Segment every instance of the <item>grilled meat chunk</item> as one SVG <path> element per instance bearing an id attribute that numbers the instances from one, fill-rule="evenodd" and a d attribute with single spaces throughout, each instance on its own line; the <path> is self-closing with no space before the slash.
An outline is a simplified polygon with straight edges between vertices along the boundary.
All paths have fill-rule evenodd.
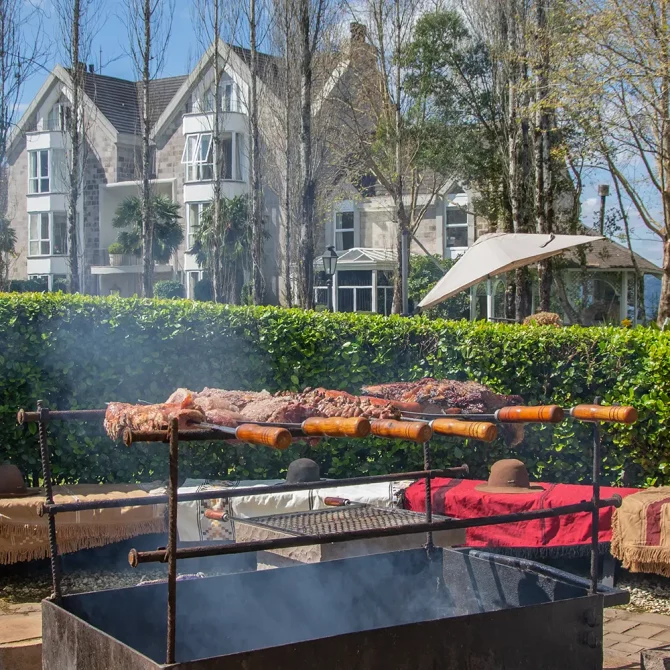
<path id="1" fill-rule="evenodd" d="M 192 401 L 189 396 L 181 403 L 168 403 L 152 405 L 136 405 L 124 403 L 109 403 L 103 424 L 106 431 L 111 438 L 117 440 L 125 428 L 129 428 L 135 431 L 145 431 L 166 429 L 172 417 L 178 419 L 180 429 L 189 427 L 191 424 L 205 421 L 205 414 L 191 405 Z"/>
<path id="2" fill-rule="evenodd" d="M 492 413 L 503 407 L 524 404 L 521 396 L 497 394 L 487 387 L 474 381 L 463 382 L 445 379 L 425 378 L 414 382 L 397 382 L 361 387 L 364 394 L 393 401 L 415 403 L 421 406 L 421 411 L 432 412 L 456 409 L 469 413 Z M 523 439 L 524 432 L 522 424 L 503 424 L 500 431 L 508 445 L 517 446 Z"/>

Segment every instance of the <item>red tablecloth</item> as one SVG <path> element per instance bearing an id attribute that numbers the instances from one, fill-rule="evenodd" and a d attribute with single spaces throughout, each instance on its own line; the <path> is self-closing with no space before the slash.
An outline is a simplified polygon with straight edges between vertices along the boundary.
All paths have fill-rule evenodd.
<path id="1" fill-rule="evenodd" d="M 474 489 L 483 481 L 437 478 L 432 481 L 432 500 L 434 513 L 460 518 L 471 518 L 556 507 L 591 500 L 592 488 L 588 485 L 542 484 L 543 492 L 523 494 L 496 494 L 480 492 Z M 591 512 L 584 512 L 558 517 L 467 529 L 466 538 L 469 547 L 548 548 L 567 547 L 589 544 L 591 539 Z M 421 480 L 411 485 L 405 492 L 406 508 L 415 511 L 425 511 L 425 483 Z M 613 508 L 604 508 L 600 510 L 599 543 L 610 543 L 612 533 L 611 524 Z M 623 497 L 635 493 L 639 489 L 601 487 L 601 499 L 617 493 Z"/>

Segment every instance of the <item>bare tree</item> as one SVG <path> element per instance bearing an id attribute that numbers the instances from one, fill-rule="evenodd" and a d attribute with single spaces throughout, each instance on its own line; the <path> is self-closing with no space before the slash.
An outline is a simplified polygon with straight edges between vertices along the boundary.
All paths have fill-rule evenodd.
<path id="1" fill-rule="evenodd" d="M 5 290 L 8 279 L 10 261 L 16 237 L 7 216 L 8 173 L 7 162 L 7 154 L 8 140 L 18 116 L 20 100 L 25 84 L 46 57 L 48 51 L 45 47 L 41 13 L 38 9 L 29 7 L 23 0 L 3 0 L 0 6 L 0 291 Z"/>
<path id="2" fill-rule="evenodd" d="M 139 76 L 142 96 L 141 109 L 141 184 L 140 189 L 142 232 L 142 273 L 143 293 L 145 297 L 153 297 L 154 258 L 153 253 L 154 222 L 152 214 L 152 154 L 151 137 L 152 115 L 150 90 L 152 81 L 157 78 L 163 67 L 169 41 L 175 4 L 173 0 L 124 0 L 127 12 L 127 23 L 130 53 L 135 70 Z"/>
<path id="3" fill-rule="evenodd" d="M 337 89 L 336 96 L 341 106 L 340 115 L 346 130 L 339 138 L 344 141 L 333 148 L 345 165 L 354 165 L 359 175 L 363 172 L 373 175 L 392 201 L 392 217 L 396 225 L 397 266 L 394 275 L 393 312 L 402 313 L 406 306 L 404 286 L 410 250 L 409 238 L 414 234 L 437 195 L 453 176 L 430 169 L 424 158 L 427 149 L 437 138 L 430 130 L 432 126 L 426 92 L 410 93 L 404 86 L 405 71 L 403 66 L 412 40 L 414 26 L 423 9 L 422 0 L 366 0 L 356 6 L 349 50 L 351 73 Z"/>
<path id="4" fill-rule="evenodd" d="M 232 42 L 238 21 L 237 13 L 239 8 L 222 0 L 197 0 L 195 6 L 196 29 L 203 47 L 212 51 L 212 62 L 213 82 L 210 88 L 206 107 L 212 107 L 205 110 L 211 113 L 212 144 L 213 152 L 213 198 L 212 205 L 216 234 L 211 235 L 212 247 L 209 251 L 214 299 L 217 302 L 224 302 L 231 297 L 231 286 L 226 286 L 224 269 L 222 263 L 226 222 L 222 220 L 221 207 L 223 174 L 222 169 L 223 156 L 222 135 L 222 123 L 225 112 L 232 111 L 229 105 L 236 104 L 237 96 L 232 94 L 228 99 L 229 109 L 223 109 L 223 73 L 230 52 L 228 48 L 222 50 L 221 40 L 225 37 Z"/>

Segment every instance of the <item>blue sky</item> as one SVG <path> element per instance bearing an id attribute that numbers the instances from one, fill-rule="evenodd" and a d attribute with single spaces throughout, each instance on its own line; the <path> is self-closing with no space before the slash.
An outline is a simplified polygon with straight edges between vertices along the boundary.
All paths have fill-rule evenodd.
<path id="1" fill-rule="evenodd" d="M 89 62 L 93 63 L 97 72 L 110 76 L 134 79 L 132 63 L 126 52 L 127 33 L 124 17 L 125 10 L 123 0 L 98 0 L 101 10 L 98 20 L 100 27 L 94 38 Z M 192 12 L 192 0 L 175 0 L 172 32 L 162 76 L 173 76 L 187 73 L 200 57 L 203 49 L 195 34 Z M 59 60 L 60 38 L 57 19 L 50 0 L 25 0 L 40 5 L 45 15 L 44 23 L 48 41 L 53 47 L 49 56 L 35 74 L 27 83 L 23 91 L 21 109 L 25 109 L 46 79 L 47 73 Z M 645 227 L 632 209 L 629 213 L 632 229 L 633 249 L 656 264 L 660 264 L 662 256 L 661 240 Z M 600 204 L 596 189 L 599 182 L 611 184 L 611 193 L 607 205 L 608 209 L 616 205 L 611 180 L 603 173 L 594 172 L 586 181 L 582 202 L 583 223 L 596 226 Z"/>

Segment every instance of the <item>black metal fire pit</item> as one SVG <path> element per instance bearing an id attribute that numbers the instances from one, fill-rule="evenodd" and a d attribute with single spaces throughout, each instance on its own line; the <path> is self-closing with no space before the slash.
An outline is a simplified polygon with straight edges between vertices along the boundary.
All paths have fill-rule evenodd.
<path id="1" fill-rule="evenodd" d="M 589 595 L 589 581 L 538 564 L 470 550 L 420 549 L 287 568 L 178 582 L 176 664 L 162 665 L 165 653 L 167 585 L 159 584 L 62 597 L 60 606 L 48 600 L 43 603 L 43 666 L 45 670 L 147 670 L 165 667 L 194 670 L 292 670 L 317 667 L 321 670 L 395 670 L 476 668 L 480 670 L 521 669 L 591 670 L 602 667 L 602 602 L 612 605 L 627 602 L 628 593 L 602 587 L 597 595 Z"/>

